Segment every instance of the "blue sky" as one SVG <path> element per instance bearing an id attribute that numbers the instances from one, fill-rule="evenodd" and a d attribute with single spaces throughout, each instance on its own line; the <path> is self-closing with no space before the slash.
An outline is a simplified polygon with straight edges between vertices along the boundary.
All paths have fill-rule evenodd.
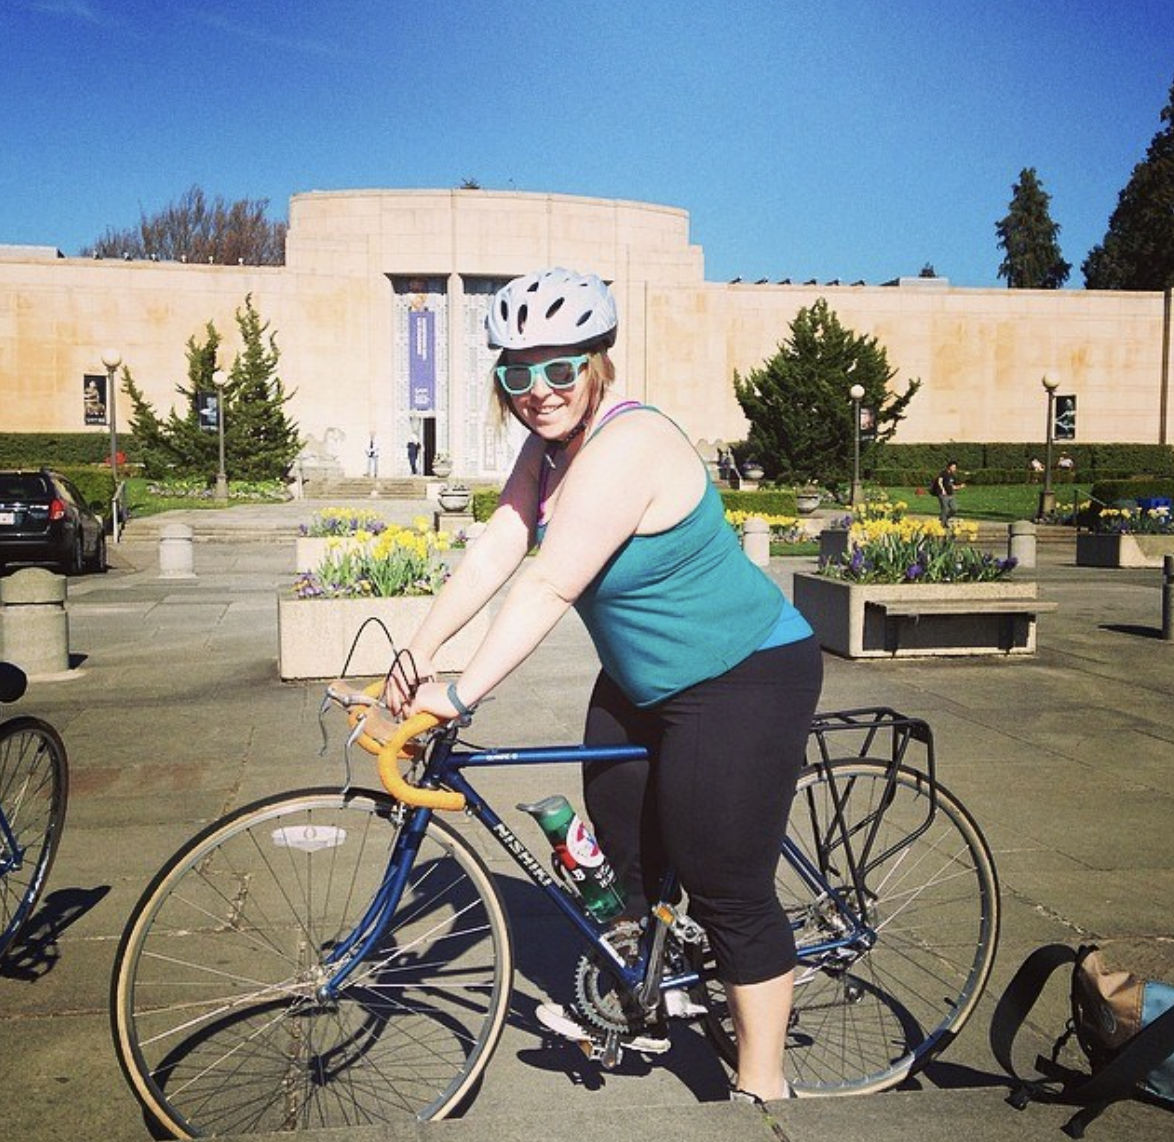
<path id="1" fill-rule="evenodd" d="M 995 232 L 1021 168 L 1034 166 L 1047 193 L 1076 288 L 1084 256 L 1102 238 L 1119 193 L 1156 131 L 1174 79 L 1174 4 L 1169 0 L 774 0 L 666 3 L 661 0 L 312 0 L 5 0 L 0 13 L 0 243 L 55 245 L 67 254 L 166 205 L 196 183 L 211 195 L 270 199 L 270 216 L 285 217 L 290 194 L 314 189 L 452 187 L 471 177 L 487 188 L 602 196 L 670 204 L 690 211 L 692 240 L 705 248 L 707 278 L 887 281 L 930 265 L 960 286 L 1000 286 Z"/>

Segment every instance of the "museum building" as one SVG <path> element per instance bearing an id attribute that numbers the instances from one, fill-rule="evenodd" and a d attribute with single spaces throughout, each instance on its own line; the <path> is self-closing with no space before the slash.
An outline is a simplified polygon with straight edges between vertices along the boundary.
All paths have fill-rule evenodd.
<path id="1" fill-rule="evenodd" d="M 1157 292 L 1043 291 L 955 288 L 944 278 L 899 278 L 884 284 L 706 281 L 703 250 L 690 242 L 688 212 L 665 205 L 551 194 L 456 189 L 312 191 L 291 198 L 285 265 L 262 267 L 64 257 L 53 247 L 0 246 L 0 426 L 6 431 L 84 431 L 86 379 L 104 377 L 103 355 L 113 349 L 161 415 L 178 402 L 177 385 L 188 383 L 185 345 L 212 321 L 222 338 L 220 367 L 228 368 L 240 343 L 234 315 L 249 296 L 280 349 L 279 375 L 292 396 L 288 409 L 315 455 L 329 457 L 347 474 L 362 475 L 370 441 L 378 442 L 381 476 L 407 475 L 409 441 L 421 443 L 424 463 L 445 452 L 461 478 L 503 479 L 517 450 L 519 427 L 499 424 L 488 381 L 493 356 L 485 345 L 484 316 L 494 290 L 516 275 L 553 264 L 597 273 L 613 285 L 621 313 L 615 357 L 621 390 L 668 412 L 695 441 L 734 441 L 745 436 L 746 424 L 733 393 L 733 377 L 761 366 L 785 339 L 796 312 L 823 297 L 846 327 L 880 340 L 902 391 L 910 378 L 923 382 L 896 439 L 908 442 L 1042 440 L 1046 422 L 1045 375 L 1078 400 L 1077 441 L 1169 443 L 1170 295 Z M 120 430 L 126 430 L 130 409 L 124 397 L 116 406 Z"/>

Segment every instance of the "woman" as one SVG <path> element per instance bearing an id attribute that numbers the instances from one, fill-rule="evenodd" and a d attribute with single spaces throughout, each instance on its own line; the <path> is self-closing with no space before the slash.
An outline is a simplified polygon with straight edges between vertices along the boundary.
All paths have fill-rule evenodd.
<path id="1" fill-rule="evenodd" d="M 625 881 L 632 915 L 644 915 L 666 859 L 678 870 L 694 916 L 707 931 L 727 994 L 739 1045 L 738 1089 L 765 1100 L 787 1095 L 782 1059 L 791 995 L 795 946 L 772 879 L 822 675 L 822 661 L 809 627 L 769 578 L 744 557 L 701 459 L 675 424 L 653 408 L 608 396 L 617 323 L 614 299 L 600 278 L 552 268 L 514 280 L 496 294 L 487 322 L 490 346 L 500 350 L 494 390 L 504 412 L 519 419 L 530 431 L 492 519 L 439 595 L 409 648 L 425 677 L 439 648 L 494 596 L 537 542 L 541 547 L 513 584 L 483 643 L 458 682 L 421 684 L 409 708 L 449 719 L 469 711 L 529 655 L 573 604 L 590 631 L 603 666 L 591 698 L 584 740 L 591 745 L 635 742 L 649 747 L 651 762 L 588 766 L 584 774 L 586 806 L 602 846 Z M 576 1025 L 563 1010 L 545 1004 L 538 1016 L 549 1025 L 575 1035 Z"/>

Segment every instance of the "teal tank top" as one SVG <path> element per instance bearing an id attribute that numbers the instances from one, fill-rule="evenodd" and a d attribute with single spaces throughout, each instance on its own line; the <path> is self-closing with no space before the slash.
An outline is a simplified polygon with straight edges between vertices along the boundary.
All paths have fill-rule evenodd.
<path id="1" fill-rule="evenodd" d="M 695 684 L 724 674 L 757 650 L 799 641 L 812 635 L 811 628 L 772 579 L 746 557 L 734 529 L 726 522 L 721 498 L 713 484 L 708 482 L 703 496 L 689 515 L 667 531 L 651 535 L 633 535 L 619 548 L 574 604 L 590 633 L 603 667 L 637 706 L 651 706 Z"/>

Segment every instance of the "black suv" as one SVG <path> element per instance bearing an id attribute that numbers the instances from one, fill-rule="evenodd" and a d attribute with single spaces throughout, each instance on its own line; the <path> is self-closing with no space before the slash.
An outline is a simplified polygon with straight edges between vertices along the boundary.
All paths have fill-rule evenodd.
<path id="1" fill-rule="evenodd" d="M 15 563 L 50 564 L 65 574 L 80 574 L 86 567 L 102 572 L 106 566 L 106 539 L 103 519 L 93 511 L 70 481 L 58 473 L 43 468 L 38 471 L 14 470 L 0 471 L 0 569 Z"/>

